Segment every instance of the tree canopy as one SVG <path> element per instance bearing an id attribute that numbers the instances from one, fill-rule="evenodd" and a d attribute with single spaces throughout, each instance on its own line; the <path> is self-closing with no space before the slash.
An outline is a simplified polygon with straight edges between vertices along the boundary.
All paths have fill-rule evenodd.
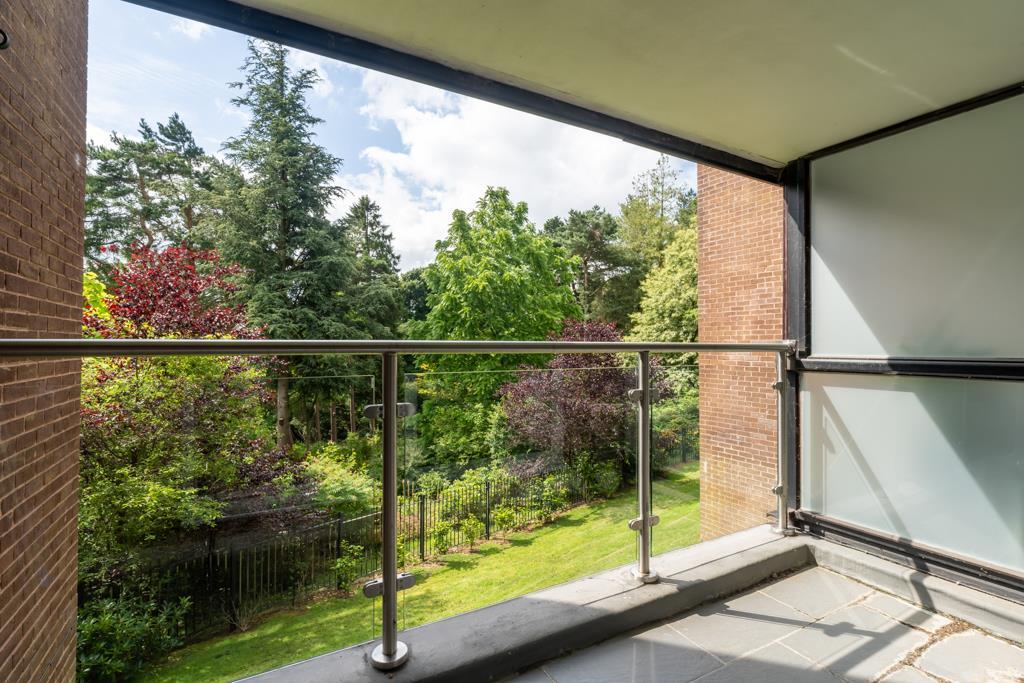
<path id="1" fill-rule="evenodd" d="M 467 339 L 523 340 L 540 339 L 559 329 L 564 318 L 578 316 L 579 310 L 569 286 L 573 276 L 571 257 L 529 222 L 526 203 L 512 201 L 506 188 L 488 188 L 472 212 L 455 211 L 446 239 L 437 242 L 435 262 L 423 273 L 428 288 L 427 303 L 429 310 L 423 321 L 411 323 L 412 334 L 432 339 Z M 426 396 L 419 424 L 429 451 L 428 456 L 436 461 L 468 463 L 488 456 L 485 434 L 496 399 L 495 392 L 524 358 L 507 355 L 477 356 L 425 356 L 417 360 L 420 368 L 419 391 Z"/>
<path id="2" fill-rule="evenodd" d="M 637 176 L 633 182 L 633 190 L 620 206 L 621 217 L 620 224 L 622 239 L 627 248 L 642 259 L 649 269 L 661 263 L 664 250 L 681 227 L 690 226 L 694 220 L 696 207 L 696 195 L 694 191 L 683 186 L 668 157 L 662 154 L 653 168 Z"/>
<path id="3" fill-rule="evenodd" d="M 207 193 L 221 164 L 197 144 L 192 133 L 176 112 L 164 123 L 157 123 L 155 128 L 144 120 L 140 120 L 137 139 L 113 133 L 110 146 L 89 143 L 88 151 L 91 162 L 86 184 L 86 223 L 85 256 L 92 268 L 106 272 L 119 250 L 136 245 L 152 249 L 172 245 L 199 245 L 198 228 L 209 210 Z"/>
<path id="4" fill-rule="evenodd" d="M 403 297 L 398 274 L 399 257 L 394 251 L 391 232 L 383 221 L 379 205 L 364 194 L 350 208 L 345 217 L 340 220 L 340 226 L 353 246 L 355 261 L 355 274 L 349 286 L 352 296 L 353 325 L 366 337 L 381 339 L 395 338 L 398 333 L 398 326 L 404 318 Z"/>
<path id="5" fill-rule="evenodd" d="M 599 320 L 613 323 L 620 329 L 628 329 L 631 313 L 636 309 L 639 299 L 638 289 L 642 262 L 623 245 L 619 235 L 618 221 L 601 207 L 596 206 L 586 211 L 571 210 L 566 218 L 555 217 L 545 222 L 544 231 L 575 260 L 575 273 L 571 284 L 574 295 L 586 320 Z"/>
<path id="6" fill-rule="evenodd" d="M 231 101 L 249 112 L 249 123 L 241 134 L 225 143 L 226 154 L 239 170 L 222 174 L 215 234 L 225 256 L 244 267 L 243 292 L 251 319 L 271 338 L 314 339 L 340 339 L 360 336 L 353 322 L 351 288 L 355 268 L 346 230 L 326 218 L 329 207 L 344 191 L 333 182 L 342 162 L 316 143 L 314 128 L 322 122 L 309 111 L 306 96 L 318 78 L 315 70 L 289 68 L 286 47 L 250 39 L 243 80 L 231 85 L 242 92 Z M 288 377 L 294 364 L 305 368 L 308 375 L 326 376 L 345 367 L 345 360 L 322 357 L 281 360 L 278 382 L 278 445 L 286 449 L 293 441 Z M 324 390 L 323 382 L 302 382 L 300 400 L 316 402 Z"/>

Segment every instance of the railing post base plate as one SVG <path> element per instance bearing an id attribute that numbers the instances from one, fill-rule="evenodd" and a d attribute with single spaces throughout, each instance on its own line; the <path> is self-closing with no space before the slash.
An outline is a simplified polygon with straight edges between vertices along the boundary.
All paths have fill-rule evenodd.
<path id="1" fill-rule="evenodd" d="M 383 651 L 383 644 L 377 645 L 371 655 L 371 663 L 374 668 L 383 671 L 387 671 L 395 669 L 403 665 L 407 660 L 409 656 L 409 647 L 402 642 L 398 640 L 395 654 L 391 656 L 386 656 Z"/>
<path id="2" fill-rule="evenodd" d="M 657 583 L 660 579 L 660 578 L 657 572 L 653 570 L 646 574 L 641 574 L 638 568 L 634 567 L 631 571 L 633 578 L 644 584 L 650 584 Z"/>

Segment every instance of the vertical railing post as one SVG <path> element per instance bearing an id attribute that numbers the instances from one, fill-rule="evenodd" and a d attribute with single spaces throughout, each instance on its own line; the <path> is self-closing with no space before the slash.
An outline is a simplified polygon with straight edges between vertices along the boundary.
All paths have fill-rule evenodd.
<path id="1" fill-rule="evenodd" d="M 485 539 L 489 540 L 491 536 L 491 486 L 489 480 L 485 480 Z"/>
<path id="2" fill-rule="evenodd" d="M 634 570 L 634 576 L 643 583 L 655 583 L 659 577 L 650 567 L 651 549 L 652 510 L 651 497 L 651 454 L 650 450 L 651 414 L 651 371 L 649 351 L 640 351 L 639 356 L 639 379 L 637 395 L 638 399 L 637 482 L 639 515 L 631 524 L 639 534 L 639 550 L 638 565 Z"/>
<path id="3" fill-rule="evenodd" d="M 418 500 L 419 505 L 418 512 L 418 520 L 419 526 L 418 530 L 419 552 L 421 561 L 425 561 L 426 551 L 425 522 L 426 512 L 426 502 L 425 495 L 420 492 Z"/>
<path id="4" fill-rule="evenodd" d="M 398 591 L 397 562 L 397 398 L 398 362 L 397 352 L 384 352 L 382 356 L 382 433 L 383 455 L 382 480 L 383 497 L 382 506 L 382 643 L 372 651 L 371 662 L 375 668 L 383 670 L 395 669 L 405 663 L 409 655 L 408 647 L 398 640 L 397 617 L 397 595 Z"/>
<path id="5" fill-rule="evenodd" d="M 777 458 L 777 483 L 772 492 L 777 496 L 777 521 L 774 532 L 784 535 L 791 535 L 795 532 L 789 525 L 788 486 L 788 470 L 789 430 L 790 420 L 788 412 L 789 404 L 788 365 L 789 351 L 776 352 L 776 380 L 774 386 L 776 391 L 777 433 L 776 454 Z"/>

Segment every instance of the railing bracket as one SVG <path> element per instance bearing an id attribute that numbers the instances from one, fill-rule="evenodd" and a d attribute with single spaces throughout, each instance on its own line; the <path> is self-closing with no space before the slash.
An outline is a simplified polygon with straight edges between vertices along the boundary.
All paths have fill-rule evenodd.
<path id="1" fill-rule="evenodd" d="M 643 390 L 638 388 L 628 390 L 627 395 L 628 399 L 633 402 L 639 402 L 642 398 L 643 394 Z M 651 402 L 656 402 L 659 398 L 658 391 L 651 389 L 650 394 Z"/>
<path id="2" fill-rule="evenodd" d="M 364 407 L 363 413 L 366 418 L 373 420 L 379 420 L 383 418 L 383 404 L 371 404 Z M 416 411 L 415 405 L 410 403 L 397 403 L 397 416 L 401 418 L 408 417 L 415 415 Z"/>
<path id="3" fill-rule="evenodd" d="M 628 522 L 628 527 L 634 531 L 640 531 L 643 526 L 643 519 L 638 517 L 633 519 Z M 648 527 L 655 527 L 660 521 L 660 517 L 656 515 L 651 515 L 648 519 Z"/>
<path id="4" fill-rule="evenodd" d="M 362 590 L 365 597 L 370 598 L 380 597 L 383 593 L 383 579 L 374 579 L 364 584 Z M 397 588 L 399 591 L 414 587 L 416 580 L 415 575 L 407 572 L 397 574 Z"/>

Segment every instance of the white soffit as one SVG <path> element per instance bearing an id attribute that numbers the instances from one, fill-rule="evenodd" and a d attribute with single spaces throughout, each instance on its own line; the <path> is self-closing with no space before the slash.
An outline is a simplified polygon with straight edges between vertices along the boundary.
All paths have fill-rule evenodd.
<path id="1" fill-rule="evenodd" d="M 799 156 L 907 119 L 1024 80 L 1024 0 L 692 0 L 240 0 L 245 4 L 530 90 L 745 157 L 778 166 Z"/>

